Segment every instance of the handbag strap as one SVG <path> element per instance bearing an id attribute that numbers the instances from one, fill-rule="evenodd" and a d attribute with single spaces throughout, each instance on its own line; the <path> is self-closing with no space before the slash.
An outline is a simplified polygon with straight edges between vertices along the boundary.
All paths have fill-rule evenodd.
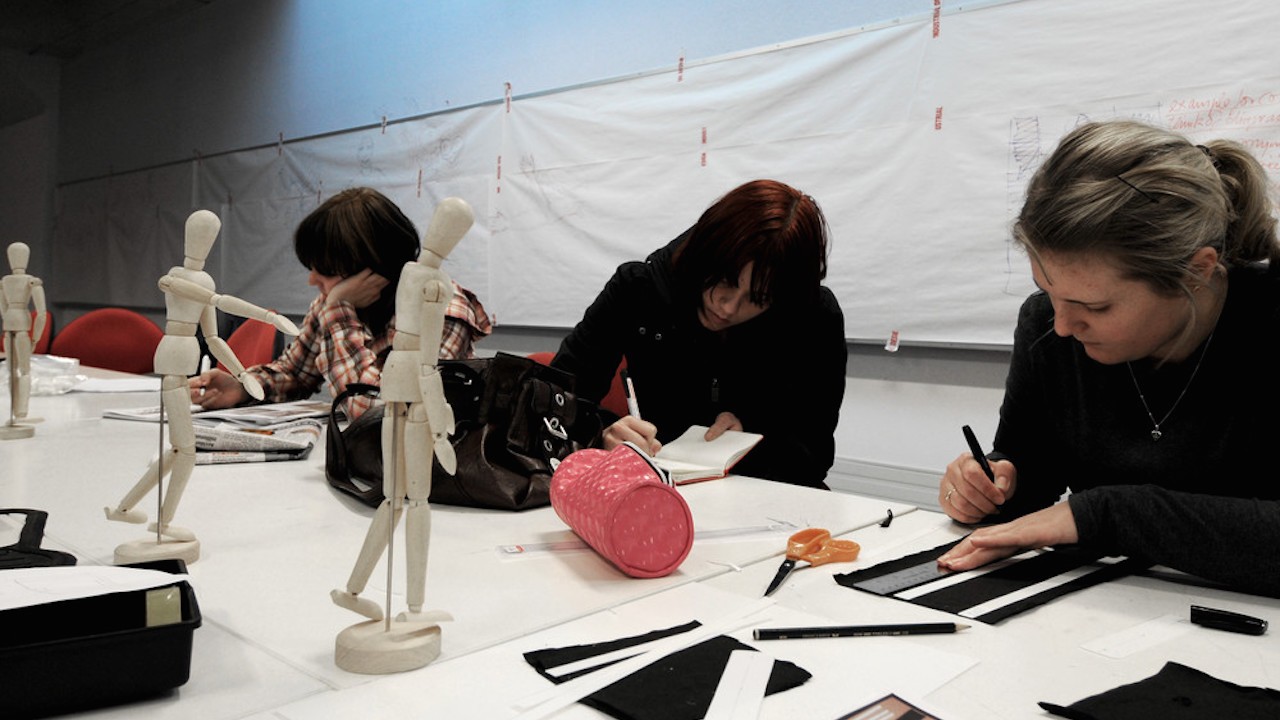
<path id="1" fill-rule="evenodd" d="M 0 548 L 0 569 L 65 565 L 75 565 L 77 560 L 73 555 L 60 551 L 41 548 L 47 516 L 46 511 L 30 509 L 0 509 L 0 514 L 21 514 L 26 517 L 17 542 L 12 545 Z"/>
<path id="2" fill-rule="evenodd" d="M 361 395 L 376 398 L 380 396 L 380 390 L 378 386 L 362 383 L 350 383 L 334 400 L 331 407 L 326 433 L 326 453 L 325 470 L 326 478 L 332 486 L 356 497 L 368 504 L 370 493 L 363 491 L 352 482 L 347 460 L 348 452 L 339 424 L 339 415 L 345 401 L 352 396 Z"/>

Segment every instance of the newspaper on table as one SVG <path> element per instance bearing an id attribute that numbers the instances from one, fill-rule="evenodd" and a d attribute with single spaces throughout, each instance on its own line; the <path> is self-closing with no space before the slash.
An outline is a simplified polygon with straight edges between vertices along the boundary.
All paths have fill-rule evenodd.
<path id="1" fill-rule="evenodd" d="M 229 423 L 209 424 L 194 424 L 197 464 L 215 464 L 306 459 L 322 432 L 322 422 L 314 418 L 303 418 L 274 425 L 252 427 L 240 426 Z"/>
<path id="2" fill-rule="evenodd" d="M 197 453 L 196 464 L 214 464 L 295 460 L 305 459 L 317 442 L 330 411 L 329 402 L 321 400 L 304 400 L 282 403 L 253 405 L 216 410 L 204 410 L 197 405 L 192 405 L 192 419 Z M 107 418 L 151 422 L 159 422 L 161 406 L 150 406 L 138 408 L 105 410 L 102 417 Z"/>

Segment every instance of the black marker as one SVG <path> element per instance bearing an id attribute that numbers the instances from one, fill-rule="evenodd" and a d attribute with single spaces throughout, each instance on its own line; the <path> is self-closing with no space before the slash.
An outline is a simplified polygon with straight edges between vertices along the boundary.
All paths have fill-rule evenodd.
<path id="1" fill-rule="evenodd" d="M 961 428 L 972 454 L 981 467 L 985 475 L 994 483 L 996 479 L 992 469 L 975 435 L 969 426 L 966 425 Z"/>
<path id="2" fill-rule="evenodd" d="M 1265 633 L 1269 622 L 1260 618 L 1224 610 L 1196 605 L 1192 605 L 1190 611 L 1190 621 L 1194 624 L 1215 629 L 1251 635 L 1261 635 Z"/>

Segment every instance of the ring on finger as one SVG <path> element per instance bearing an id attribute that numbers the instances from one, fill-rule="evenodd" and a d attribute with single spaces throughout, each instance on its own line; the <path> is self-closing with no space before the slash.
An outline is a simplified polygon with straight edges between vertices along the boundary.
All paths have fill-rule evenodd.
<path id="1" fill-rule="evenodd" d="M 951 503 L 951 498 L 955 491 L 955 487 L 953 486 L 945 493 L 944 502 Z"/>

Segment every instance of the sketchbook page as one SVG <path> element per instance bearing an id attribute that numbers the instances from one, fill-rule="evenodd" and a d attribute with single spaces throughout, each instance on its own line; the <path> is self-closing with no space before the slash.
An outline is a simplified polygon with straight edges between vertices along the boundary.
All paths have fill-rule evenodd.
<path id="1" fill-rule="evenodd" d="M 675 481 L 679 482 L 699 478 L 723 477 L 733 465 L 763 438 L 761 434 L 738 431 L 727 431 L 712 441 L 703 440 L 708 426 L 693 425 L 675 440 L 664 445 L 654 458 L 659 465 L 671 472 Z"/>
<path id="2" fill-rule="evenodd" d="M 160 422 L 161 405 L 152 405 L 143 407 L 103 410 L 102 418 L 129 420 L 148 422 Z M 189 407 L 194 417 L 203 409 L 198 405 L 193 404 Z"/>

